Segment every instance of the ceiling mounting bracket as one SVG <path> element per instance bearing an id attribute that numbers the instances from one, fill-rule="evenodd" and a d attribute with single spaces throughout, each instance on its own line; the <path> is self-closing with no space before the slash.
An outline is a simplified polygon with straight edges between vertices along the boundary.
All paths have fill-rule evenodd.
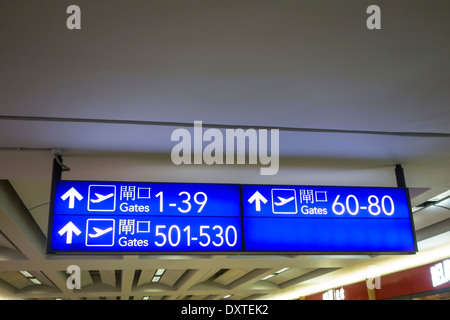
<path id="1" fill-rule="evenodd" d="M 69 171 L 70 171 L 70 168 L 67 166 L 63 164 L 63 159 L 62 161 L 61 153 L 62 153 L 60 148 L 53 148 L 51 149 L 51 153 L 53 156 L 55 162 L 59 165 L 62 172 Z"/>

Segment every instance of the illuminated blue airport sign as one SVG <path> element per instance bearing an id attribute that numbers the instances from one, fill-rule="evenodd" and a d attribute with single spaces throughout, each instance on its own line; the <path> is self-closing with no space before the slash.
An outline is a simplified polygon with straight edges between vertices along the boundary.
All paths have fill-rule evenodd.
<path id="1" fill-rule="evenodd" d="M 50 252 L 136 252 L 181 252 L 242 251 L 239 185 L 150 183 L 57 181 L 53 207 Z"/>
<path id="2" fill-rule="evenodd" d="M 212 184 L 116 182 L 57 181 L 52 204 L 52 211 L 49 227 L 48 252 L 53 253 L 83 253 L 87 252 L 126 253 L 222 252 L 233 253 L 291 252 L 308 252 L 407 253 L 416 251 L 416 243 L 410 213 L 407 190 L 398 188 L 291 186 Z"/>
<path id="3" fill-rule="evenodd" d="M 243 210 L 243 226 L 246 251 L 328 252 L 416 252 L 407 194 L 405 189 L 389 188 L 285 186 L 271 186 L 245 185 L 242 188 Z"/>

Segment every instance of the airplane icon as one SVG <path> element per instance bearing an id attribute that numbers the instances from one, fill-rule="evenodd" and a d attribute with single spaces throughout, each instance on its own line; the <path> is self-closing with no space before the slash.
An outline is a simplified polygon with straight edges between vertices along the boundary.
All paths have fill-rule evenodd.
<path id="1" fill-rule="evenodd" d="M 295 197 L 286 198 L 288 199 L 278 196 L 277 197 L 279 201 L 280 202 L 275 202 L 273 203 L 277 206 L 281 206 L 284 205 L 289 202 L 295 199 L 293 198 Z"/>
<path id="2" fill-rule="evenodd" d="M 115 219 L 87 219 L 86 228 L 85 245 L 89 247 L 110 247 L 114 245 L 115 227 Z"/>
<path id="3" fill-rule="evenodd" d="M 98 193 L 95 193 L 95 194 L 97 197 L 97 199 L 91 199 L 90 201 L 93 203 L 98 203 L 106 200 L 114 196 L 114 193 L 109 193 L 111 194 L 105 195 L 105 196 Z"/>
<path id="4" fill-rule="evenodd" d="M 271 190 L 272 200 L 272 212 L 275 214 L 297 214 L 297 206 L 296 189 L 285 189 L 275 188 Z"/>
<path id="5" fill-rule="evenodd" d="M 109 212 L 114 212 L 116 208 L 116 185 L 90 185 L 88 193 L 88 211 Z"/>
<path id="6" fill-rule="evenodd" d="M 89 237 L 92 238 L 96 238 L 101 236 L 113 230 L 113 228 L 111 227 L 108 228 L 103 230 L 99 228 L 93 227 L 93 228 L 96 233 L 94 234 L 89 234 Z"/>

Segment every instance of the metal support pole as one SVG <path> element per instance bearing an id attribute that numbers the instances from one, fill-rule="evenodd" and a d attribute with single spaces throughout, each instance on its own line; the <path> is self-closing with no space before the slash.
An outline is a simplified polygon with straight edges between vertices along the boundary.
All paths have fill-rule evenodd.
<path id="1" fill-rule="evenodd" d="M 406 185 L 406 183 L 404 171 L 401 165 L 397 164 L 395 168 L 395 172 L 397 184 L 397 187 L 406 189 L 406 193 L 409 209 L 410 207 L 410 215 L 411 227 L 413 231 L 413 232 L 415 251 L 416 253 L 418 250 L 417 241 L 415 232 L 415 228 L 413 215 L 411 209 L 412 208 L 410 195 L 409 190 Z"/>
<path id="2" fill-rule="evenodd" d="M 59 163 L 60 161 L 62 164 L 62 159 L 60 155 L 55 155 L 55 157 L 53 160 L 52 179 L 52 188 L 55 181 L 57 181 L 61 180 L 62 176 L 62 168 L 60 164 Z M 56 158 L 57 156 L 58 160 Z M 59 162 L 58 161 L 59 159 Z"/>
<path id="3" fill-rule="evenodd" d="M 406 182 L 403 168 L 402 167 L 400 164 L 397 164 L 395 168 L 395 172 L 397 184 L 398 189 L 399 188 L 406 188 Z"/>
<path id="4" fill-rule="evenodd" d="M 51 188 L 50 192 L 51 192 L 50 200 L 49 213 L 48 230 L 47 241 L 47 253 L 49 253 L 52 234 L 51 234 L 53 218 L 52 220 L 53 211 L 54 211 L 53 201 L 55 197 L 56 187 L 56 183 L 62 179 L 62 173 L 63 169 L 61 163 L 62 165 L 62 159 L 60 155 L 54 155 L 52 173 Z"/>

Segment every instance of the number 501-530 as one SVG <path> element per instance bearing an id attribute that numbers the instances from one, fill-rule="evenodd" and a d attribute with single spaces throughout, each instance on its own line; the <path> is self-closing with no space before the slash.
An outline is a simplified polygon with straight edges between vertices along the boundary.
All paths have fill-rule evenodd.
<path id="1" fill-rule="evenodd" d="M 155 237 L 159 238 L 154 242 L 156 246 L 161 247 L 168 244 L 172 247 L 176 247 L 181 244 L 182 238 L 186 238 L 186 245 L 189 247 L 193 243 L 198 243 L 200 246 L 205 247 L 212 245 L 215 247 L 221 247 L 225 245 L 229 247 L 233 247 L 237 244 L 238 238 L 238 233 L 236 227 L 229 225 L 225 227 L 218 225 L 211 226 L 207 225 L 200 225 L 199 230 L 195 230 L 195 238 L 191 230 L 191 226 L 189 225 L 182 229 L 177 225 L 173 225 L 169 226 L 165 225 L 156 225 L 155 230 Z"/>

